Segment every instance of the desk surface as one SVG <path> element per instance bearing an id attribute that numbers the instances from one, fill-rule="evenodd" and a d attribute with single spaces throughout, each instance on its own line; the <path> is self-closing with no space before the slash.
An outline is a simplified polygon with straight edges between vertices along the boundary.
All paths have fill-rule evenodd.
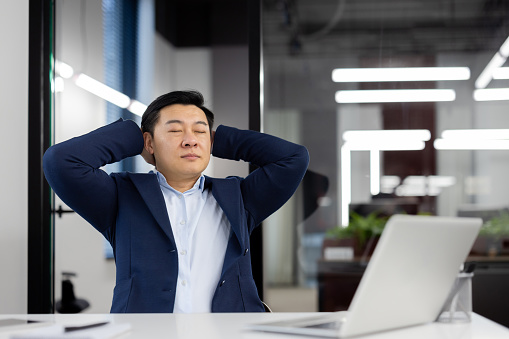
<path id="1" fill-rule="evenodd" d="M 190 338 L 223 339 L 266 339 L 279 338 L 283 339 L 296 338 L 306 338 L 302 336 L 294 336 L 255 332 L 246 330 L 245 326 L 250 323 L 273 321 L 284 319 L 317 315 L 316 313 L 229 313 L 219 314 L 90 314 L 68 315 L 61 314 L 51 315 L 0 315 L 0 319 L 11 318 L 49 321 L 64 325 L 76 325 L 94 322 L 107 321 L 117 324 L 131 323 L 131 330 L 117 338 L 124 339 Z M 362 337 L 372 339 L 419 339 L 423 338 L 444 339 L 478 339 L 485 338 L 496 339 L 509 338 L 509 329 L 473 313 L 472 322 L 467 324 L 448 324 L 434 323 L 381 333 L 374 335 Z M 13 332 L 0 331 L 0 339 L 7 339 Z"/>

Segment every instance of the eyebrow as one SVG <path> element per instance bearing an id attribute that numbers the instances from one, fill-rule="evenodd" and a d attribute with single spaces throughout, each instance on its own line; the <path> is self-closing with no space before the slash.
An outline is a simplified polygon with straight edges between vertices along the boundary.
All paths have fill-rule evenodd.
<path id="1" fill-rule="evenodd" d="M 167 125 L 171 124 L 173 123 L 182 124 L 184 123 L 180 120 L 169 120 L 164 124 Z M 195 124 L 200 124 L 206 126 L 208 126 L 207 122 L 203 121 L 197 121 L 193 124 L 197 125 Z"/>

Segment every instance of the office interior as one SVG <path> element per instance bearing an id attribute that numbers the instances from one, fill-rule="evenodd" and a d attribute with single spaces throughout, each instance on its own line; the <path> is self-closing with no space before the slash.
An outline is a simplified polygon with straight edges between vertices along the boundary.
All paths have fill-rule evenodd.
<path id="1" fill-rule="evenodd" d="M 51 114 L 51 143 L 62 141 L 121 118 L 139 121 L 143 107 L 160 94 L 179 89 L 201 90 L 218 123 L 253 129 L 252 102 L 253 81 L 258 83 L 258 129 L 307 146 L 311 157 L 310 168 L 295 196 L 263 224 L 261 238 L 262 298 L 275 311 L 322 311 L 348 307 L 342 296 L 351 294 L 362 274 L 358 258 L 369 258 L 369 247 L 355 252 L 352 259 L 325 258 L 326 245 L 336 229 L 346 227 L 354 217 L 387 216 L 397 213 L 482 217 L 487 228 L 474 247 L 470 259 L 478 263 L 473 282 L 474 311 L 509 327 L 509 314 L 503 311 L 509 303 L 509 181 L 506 176 L 509 163 L 509 74 L 505 61 L 509 54 L 509 3 L 492 0 L 410 0 L 281 0 L 243 1 L 221 0 L 170 1 L 154 0 L 50 0 L 54 10 L 54 72 Z M 0 242 L 0 313 L 27 313 L 29 301 L 29 200 L 29 114 L 29 0 L 1 2 L 10 11 L 1 11 L 0 36 L 7 53 L 1 53 L 3 119 L 5 127 L 1 137 L 7 153 L 1 177 L 3 190 L 0 212 L 3 221 Z M 54 303 L 62 298 L 61 282 L 69 271 L 76 295 L 89 303 L 84 313 L 109 313 L 115 278 L 115 264 L 103 238 L 80 217 L 70 211 L 58 197 L 51 195 L 51 208 L 57 210 L 51 217 L 53 258 L 50 263 Z M 248 164 L 225 162 L 214 159 L 206 172 L 207 176 L 248 175 Z M 126 104 L 109 102 L 87 87 L 95 80 L 120 92 Z M 147 171 L 151 168 L 138 157 L 104 170 Z M 252 27 L 259 27 L 258 46 L 253 39 Z M 354 277 L 354 287 L 343 284 L 345 276 Z M 373 78 L 378 70 L 386 71 L 389 78 Z M 418 77 L 407 79 L 417 70 L 425 70 Z M 336 274 L 328 274 L 331 264 Z M 487 227 L 497 224 L 495 232 Z"/>

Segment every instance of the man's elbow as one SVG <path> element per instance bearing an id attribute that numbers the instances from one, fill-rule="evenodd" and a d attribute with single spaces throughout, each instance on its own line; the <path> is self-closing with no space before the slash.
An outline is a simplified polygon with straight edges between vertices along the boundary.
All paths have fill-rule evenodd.
<path id="1" fill-rule="evenodd" d="M 309 153 L 306 147 L 302 146 L 301 145 L 299 152 L 299 157 L 301 165 L 304 169 L 304 171 L 308 169 L 310 158 Z"/>
<path id="2" fill-rule="evenodd" d="M 58 145 L 56 145 L 51 147 L 46 150 L 43 156 L 43 171 L 46 178 L 48 182 L 52 185 L 54 181 L 51 179 L 58 177 L 58 173 L 59 171 L 60 165 L 59 165 L 62 160 L 62 155 L 60 154 Z"/>
<path id="3" fill-rule="evenodd" d="M 43 156 L 43 170 L 45 174 L 50 171 L 51 167 L 51 166 L 54 162 L 55 156 L 54 148 L 53 147 L 49 147 L 45 152 Z"/>

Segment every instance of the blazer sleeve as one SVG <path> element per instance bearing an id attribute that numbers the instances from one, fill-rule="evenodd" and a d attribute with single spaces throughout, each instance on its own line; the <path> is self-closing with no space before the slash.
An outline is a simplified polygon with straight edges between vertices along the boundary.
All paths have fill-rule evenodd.
<path id="1" fill-rule="evenodd" d="M 233 160 L 242 160 L 250 163 L 258 167 L 241 182 L 241 191 L 245 207 L 252 217 L 256 226 L 278 209 L 293 195 L 303 178 L 309 163 L 309 155 L 307 149 L 303 146 L 295 144 L 274 136 L 249 130 L 242 130 L 225 126 L 218 126 L 215 134 L 212 155 L 216 157 Z"/>
<path id="2" fill-rule="evenodd" d="M 117 190 L 115 180 L 100 168 L 104 165 L 117 162 L 128 157 L 140 154 L 143 148 L 143 138 L 140 129 L 134 121 L 126 120 L 120 120 L 100 128 L 82 136 L 76 137 L 50 147 L 45 153 L 43 159 L 43 168 L 47 181 L 55 192 L 66 204 L 90 223 L 100 232 L 104 232 L 115 223 L 117 211 Z"/>

